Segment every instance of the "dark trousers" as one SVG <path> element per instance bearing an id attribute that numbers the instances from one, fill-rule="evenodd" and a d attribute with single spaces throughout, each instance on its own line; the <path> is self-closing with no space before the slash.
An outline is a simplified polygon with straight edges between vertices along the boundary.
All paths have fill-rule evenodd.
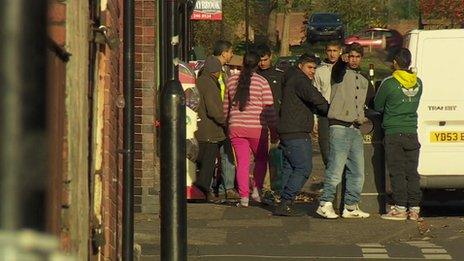
<path id="1" fill-rule="evenodd" d="M 219 194 L 225 194 L 226 190 L 235 188 L 235 182 L 236 170 L 235 165 L 234 152 L 229 137 L 227 139 L 220 143 L 221 170 L 221 174 L 219 182 L 218 191 L 219 189 Z"/>
<path id="2" fill-rule="evenodd" d="M 211 182 L 214 175 L 216 158 L 218 153 L 220 143 L 199 142 L 199 152 L 197 160 L 197 177 L 195 183 L 196 186 L 205 193 L 210 191 Z"/>
<path id="3" fill-rule="evenodd" d="M 281 196 L 283 200 L 294 200 L 297 195 L 306 182 L 312 170 L 312 147 L 310 137 L 305 139 L 299 139 L 281 140 L 280 147 L 283 152 L 282 179 L 283 189 Z"/>
<path id="4" fill-rule="evenodd" d="M 327 167 L 329 154 L 329 123 L 327 118 L 326 117 L 318 116 L 318 142 L 320 149 L 321 154 L 324 165 Z"/>
<path id="5" fill-rule="evenodd" d="M 417 207 L 420 203 L 422 195 L 420 188 L 420 178 L 417 170 L 420 146 L 417 134 L 385 134 L 385 144 L 386 162 L 390 177 L 394 203 L 397 205 L 407 207 Z"/>

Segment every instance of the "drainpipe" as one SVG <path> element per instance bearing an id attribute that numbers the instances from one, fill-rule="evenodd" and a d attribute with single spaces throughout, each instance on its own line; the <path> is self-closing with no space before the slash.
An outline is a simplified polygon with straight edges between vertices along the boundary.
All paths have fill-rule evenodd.
<path id="1" fill-rule="evenodd" d="M 189 60 L 189 54 L 192 46 L 191 45 L 191 22 L 190 17 L 194 7 L 196 0 L 195 1 L 191 0 L 183 0 L 181 3 L 182 7 L 181 32 L 181 42 L 182 40 L 181 48 L 182 46 L 181 53 L 181 60 L 188 62 Z"/>
<path id="2" fill-rule="evenodd" d="M 124 113 L 124 131 L 123 135 L 124 145 L 123 174 L 123 223 L 122 234 L 123 240 L 122 244 L 123 256 L 122 260 L 133 261 L 134 233 L 133 190 L 134 180 L 133 172 L 134 166 L 134 113 L 133 109 L 134 91 L 134 52 L 135 48 L 134 37 L 135 32 L 134 19 L 134 0 L 124 0 L 124 4 L 123 8 L 124 12 L 123 17 L 124 22 L 123 35 L 124 48 L 123 51 L 123 78 L 125 102 Z"/>
<path id="3" fill-rule="evenodd" d="M 188 1 L 181 1 L 179 9 L 181 11 L 180 28 L 181 40 L 180 47 L 180 60 L 185 61 L 187 61 L 188 57 L 187 52 L 188 54 L 188 49 L 187 36 L 186 38 L 188 27 L 188 19 L 189 21 L 188 14 Z"/>

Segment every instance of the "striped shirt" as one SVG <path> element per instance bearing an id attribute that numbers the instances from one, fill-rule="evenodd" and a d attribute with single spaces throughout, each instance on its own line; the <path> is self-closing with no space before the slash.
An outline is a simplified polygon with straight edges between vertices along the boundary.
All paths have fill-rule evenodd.
<path id="1" fill-rule="evenodd" d="M 276 113 L 273 104 L 273 97 L 271 89 L 266 79 L 258 74 L 253 72 L 251 79 L 250 88 L 250 97 L 244 111 L 240 111 L 238 104 L 234 105 L 233 102 L 233 98 L 236 92 L 239 78 L 239 74 L 234 75 L 229 78 L 226 86 L 228 88 L 225 94 L 223 106 L 224 112 L 228 122 L 229 135 L 231 138 L 236 137 L 248 137 L 259 138 L 263 129 L 267 132 L 268 127 L 273 131 L 276 127 Z"/>

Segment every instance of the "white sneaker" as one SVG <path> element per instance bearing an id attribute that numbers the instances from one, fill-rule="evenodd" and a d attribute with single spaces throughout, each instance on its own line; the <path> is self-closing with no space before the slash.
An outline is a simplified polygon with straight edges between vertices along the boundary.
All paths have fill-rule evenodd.
<path id="1" fill-rule="evenodd" d="M 345 218 L 367 218 L 371 215 L 368 213 L 364 212 L 361 210 L 360 210 L 358 205 L 357 204 L 355 209 L 351 211 L 346 208 L 346 204 L 345 207 L 343 211 L 342 217 Z"/>
<path id="2" fill-rule="evenodd" d="M 251 195 L 251 198 L 256 202 L 262 203 L 261 194 L 260 190 L 259 190 L 255 187 L 253 187 L 253 191 Z"/>
<path id="3" fill-rule="evenodd" d="M 235 205 L 238 207 L 248 207 L 249 205 L 249 198 L 247 197 L 241 197 L 239 202 Z"/>
<path id="4" fill-rule="evenodd" d="M 317 209 L 316 213 L 321 216 L 328 219 L 335 219 L 339 217 L 340 216 L 335 213 L 333 206 L 331 202 L 326 202 L 322 204 L 324 205 L 319 205 L 318 209 Z"/>

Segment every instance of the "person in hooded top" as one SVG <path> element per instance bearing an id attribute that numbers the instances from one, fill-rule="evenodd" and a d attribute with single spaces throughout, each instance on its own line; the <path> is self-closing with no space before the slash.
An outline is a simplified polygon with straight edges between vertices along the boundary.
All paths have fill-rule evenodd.
<path id="1" fill-rule="evenodd" d="M 200 94 L 200 101 L 198 111 L 198 128 L 195 133 L 195 137 L 199 143 L 199 152 L 197 160 L 197 166 L 198 174 L 194 185 L 205 194 L 207 201 L 213 201 L 217 200 L 214 193 L 211 190 L 211 182 L 214 174 L 216 157 L 222 143 L 226 138 L 224 129 L 226 120 L 222 108 L 221 89 L 218 81 L 222 68 L 220 61 L 215 56 L 211 56 L 206 59 L 201 75 L 197 80 L 196 85 Z"/>
<path id="2" fill-rule="evenodd" d="M 382 113 L 383 117 L 382 126 L 385 132 L 384 144 L 385 148 L 386 163 L 390 176 L 394 205 L 387 214 L 382 215 L 382 219 L 395 220 L 405 220 L 408 218 L 412 220 L 418 220 L 420 217 L 420 203 L 422 195 L 420 188 L 420 178 L 417 170 L 420 146 L 418 139 L 417 128 L 417 112 L 422 92 L 422 81 L 409 68 L 411 61 L 411 54 L 409 50 L 405 48 L 401 48 L 394 57 L 393 62 L 394 73 L 382 81 L 374 100 L 374 109 Z"/>

